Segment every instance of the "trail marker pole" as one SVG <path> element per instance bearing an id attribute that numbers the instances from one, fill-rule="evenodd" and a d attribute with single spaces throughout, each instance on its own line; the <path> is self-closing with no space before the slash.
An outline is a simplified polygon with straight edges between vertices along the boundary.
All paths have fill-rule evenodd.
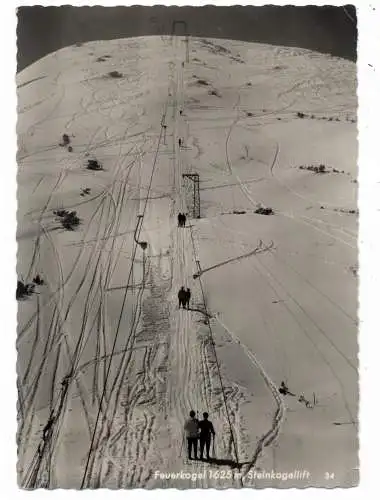
<path id="1" fill-rule="evenodd" d="M 138 229 L 141 224 L 143 217 L 143 215 L 138 215 L 138 219 L 134 234 L 134 239 L 137 244 L 142 248 L 143 252 L 143 268 L 142 285 L 144 288 L 145 272 L 145 251 L 147 247 L 147 242 L 145 241 L 138 241 L 137 238 L 137 233 Z"/>
<path id="2" fill-rule="evenodd" d="M 196 198 L 196 194 L 195 185 L 194 183 L 193 194 L 193 212 L 195 218 L 195 212 Z"/>
<path id="3" fill-rule="evenodd" d="M 131 281 L 132 291 L 132 295 L 134 295 L 134 280 L 133 267 L 132 265 L 131 274 Z"/>
<path id="4" fill-rule="evenodd" d="M 145 274 L 146 260 L 146 256 L 145 252 L 146 248 L 145 246 L 143 249 L 143 267 L 142 284 L 143 289 L 145 286 Z"/>
<path id="5" fill-rule="evenodd" d="M 182 436 L 181 445 L 179 456 L 179 458 L 180 458 L 182 454 L 182 450 L 184 445 L 185 437 L 183 432 Z"/>
<path id="6" fill-rule="evenodd" d="M 186 63 L 189 63 L 189 36 L 190 35 L 186 34 L 186 40 L 185 38 L 186 48 Z"/>

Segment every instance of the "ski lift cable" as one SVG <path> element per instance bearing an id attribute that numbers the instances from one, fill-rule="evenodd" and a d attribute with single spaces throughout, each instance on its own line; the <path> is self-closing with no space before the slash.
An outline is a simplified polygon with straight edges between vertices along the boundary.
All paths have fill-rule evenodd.
<path id="1" fill-rule="evenodd" d="M 221 387 L 223 400 L 225 408 L 232 441 L 234 448 L 235 455 L 236 459 L 236 463 L 239 464 L 238 450 L 235 437 L 228 407 L 226 393 L 221 374 L 220 365 L 217 355 L 215 345 L 212 329 L 209 321 L 207 321 L 207 325 L 209 330 L 209 334 L 214 352 L 219 380 Z M 201 278 L 199 274 L 199 280 L 203 303 L 205 311 L 208 317 L 211 317 L 207 309 L 207 308 L 204 290 Z M 198 262 L 196 253 L 195 248 L 195 244 L 192 230 L 192 226 L 190 224 L 190 232 L 194 254 L 197 263 Z"/>

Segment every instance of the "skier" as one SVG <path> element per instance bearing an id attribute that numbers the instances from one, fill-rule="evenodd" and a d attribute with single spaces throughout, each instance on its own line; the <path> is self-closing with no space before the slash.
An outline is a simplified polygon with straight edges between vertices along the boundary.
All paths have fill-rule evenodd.
<path id="1" fill-rule="evenodd" d="M 179 307 L 180 310 L 181 306 L 184 308 L 185 308 L 186 292 L 184 288 L 184 286 L 182 286 L 178 293 Z"/>
<path id="2" fill-rule="evenodd" d="M 187 442 L 188 446 L 188 457 L 190 461 L 192 459 L 191 454 L 192 448 L 194 452 L 194 460 L 198 459 L 197 458 L 197 451 L 198 437 L 199 437 L 198 433 L 198 429 L 199 421 L 195 417 L 195 413 L 192 409 L 190 412 L 190 418 L 185 422 L 184 429 L 186 433 Z"/>
<path id="3" fill-rule="evenodd" d="M 185 227 L 186 223 L 186 214 L 182 214 L 182 226 Z"/>
<path id="4" fill-rule="evenodd" d="M 180 138 L 178 139 L 179 147 L 182 147 L 182 139 Z"/>
<path id="5" fill-rule="evenodd" d="M 282 381 L 279 390 L 280 394 L 284 395 L 288 395 L 295 396 L 295 394 L 290 392 L 284 381 Z"/>
<path id="6" fill-rule="evenodd" d="M 179 213 L 177 219 L 178 217 L 178 227 L 181 227 L 182 225 L 182 220 L 183 216 L 182 213 Z"/>
<path id="7" fill-rule="evenodd" d="M 210 456 L 209 451 L 210 453 L 211 436 L 215 437 L 215 431 L 212 423 L 208 419 L 208 413 L 204 411 L 203 416 L 203 420 L 199 422 L 200 436 L 200 459 L 203 460 L 203 451 L 206 446 L 206 459 L 210 461 Z"/>
<path id="8" fill-rule="evenodd" d="M 189 305 L 191 296 L 191 292 L 189 288 L 187 288 L 185 297 L 185 308 L 189 309 Z"/>

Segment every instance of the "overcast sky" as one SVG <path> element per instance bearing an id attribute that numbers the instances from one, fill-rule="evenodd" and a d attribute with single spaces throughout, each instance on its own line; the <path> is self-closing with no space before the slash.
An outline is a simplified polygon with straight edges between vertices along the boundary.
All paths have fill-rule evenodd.
<path id="1" fill-rule="evenodd" d="M 18 42 L 18 71 L 49 53 L 66 46 L 85 41 L 171 33 L 173 21 L 186 21 L 189 34 L 196 36 L 233 39 L 307 48 L 356 61 L 356 15 L 354 6 L 338 7 L 331 6 L 323 7 L 310 6 L 300 7 L 289 6 L 279 7 L 272 6 L 256 7 L 166 7 L 162 6 L 148 7 L 137 6 L 133 7 L 43 7 L 19 7 L 17 32 Z"/>

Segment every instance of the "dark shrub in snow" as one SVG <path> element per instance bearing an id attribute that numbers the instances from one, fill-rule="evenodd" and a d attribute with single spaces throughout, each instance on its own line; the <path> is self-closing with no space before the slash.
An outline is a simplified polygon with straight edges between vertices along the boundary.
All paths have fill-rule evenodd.
<path id="1" fill-rule="evenodd" d="M 209 84 L 206 80 L 202 79 L 198 79 L 197 82 L 200 85 L 208 86 Z"/>
<path id="2" fill-rule="evenodd" d="M 117 71 L 112 71 L 108 73 L 108 77 L 109 76 L 112 78 L 122 78 L 123 76 L 123 74 Z"/>
<path id="3" fill-rule="evenodd" d="M 17 282 L 16 297 L 17 300 L 21 300 L 33 294 L 35 289 L 35 284 L 33 283 L 24 284 L 22 281 L 18 280 Z"/>
<path id="4" fill-rule="evenodd" d="M 72 212 L 62 209 L 53 212 L 59 219 L 63 227 L 64 228 L 68 230 L 72 231 L 77 227 L 79 226 L 80 222 L 80 220 L 78 216 L 76 211 L 70 211 Z"/>
<path id="5" fill-rule="evenodd" d="M 274 213 L 273 209 L 269 207 L 260 207 L 255 210 L 256 215 L 257 214 L 266 215 L 273 215 Z"/>
<path id="6" fill-rule="evenodd" d="M 103 170 L 103 169 L 102 165 L 97 161 L 99 160 L 93 159 L 89 159 L 87 162 L 87 166 L 86 168 L 90 170 L 94 170 L 96 171 Z"/>

